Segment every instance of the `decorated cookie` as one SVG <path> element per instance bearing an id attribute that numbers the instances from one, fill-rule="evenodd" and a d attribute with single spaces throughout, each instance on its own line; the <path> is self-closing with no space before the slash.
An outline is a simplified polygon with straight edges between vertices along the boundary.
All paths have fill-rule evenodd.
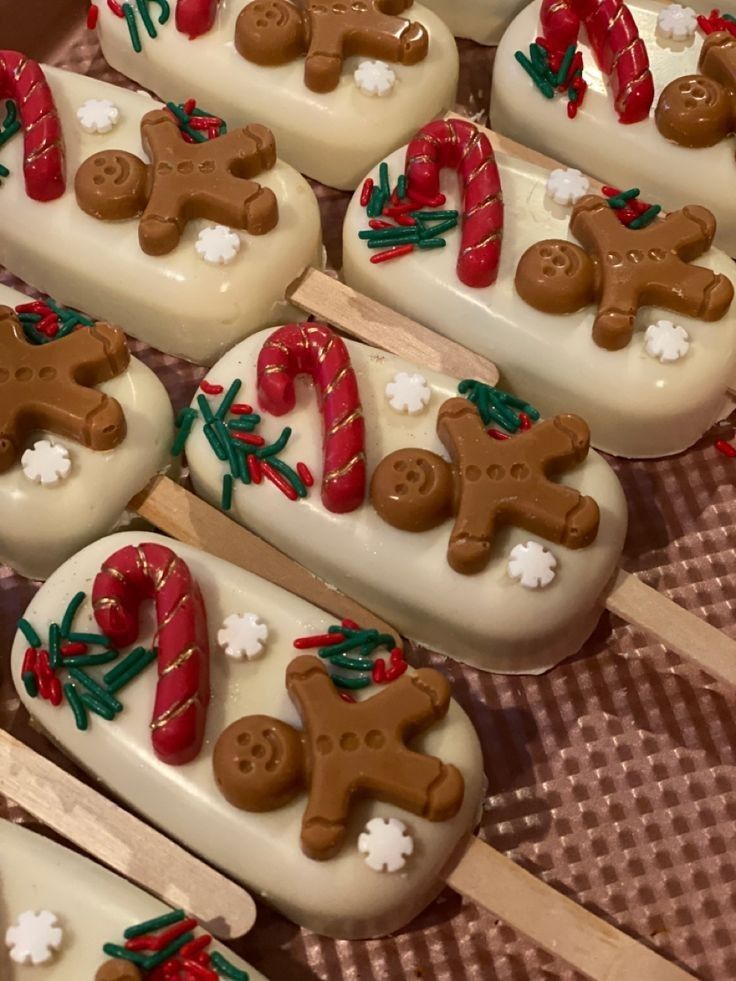
<path id="1" fill-rule="evenodd" d="M 181 910 L 173 910 L 102 866 L 39 834 L 2 819 L 0 825 L 0 961 L 6 981 L 30 981 L 40 978 L 56 981 L 147 981 L 159 976 L 183 977 L 188 965 L 195 959 L 203 969 L 213 972 L 206 977 L 229 978 L 239 981 L 266 981 L 265 977 L 206 933 Z"/>
<path id="2" fill-rule="evenodd" d="M 472 134 L 470 122 L 450 120 L 423 130 L 407 147 L 398 150 L 369 173 L 347 209 L 343 232 L 343 273 L 348 285 L 492 360 L 501 367 L 506 386 L 525 395 L 547 417 L 571 411 L 587 421 L 594 447 L 625 457 L 651 457 L 680 452 L 700 438 L 723 413 L 726 392 L 736 374 L 736 308 L 729 304 L 736 265 L 711 245 L 717 230 L 712 213 L 701 205 L 703 186 L 691 183 L 679 211 L 665 218 L 658 200 L 637 187 L 605 187 L 603 196 L 586 197 L 599 189 L 584 173 L 565 172 L 552 160 L 547 166 L 521 158 L 508 148 L 493 150 L 495 135 L 478 127 L 478 137 L 468 136 L 474 154 L 486 143 L 491 152 L 479 159 L 475 173 L 491 178 L 501 193 L 488 186 L 468 208 L 470 183 L 447 172 L 437 186 L 438 163 L 448 166 L 446 143 L 453 147 L 452 132 Z M 645 330 L 659 320 L 672 320 L 685 331 L 691 344 L 687 356 L 668 362 L 648 355 Z M 485 255 L 485 280 L 468 276 L 465 261 L 471 224 L 479 247 L 469 256 Z M 623 134 L 646 124 L 616 125 Z M 415 181 L 419 174 L 433 176 L 434 183 Z M 582 117 L 569 122 L 573 128 L 585 122 Z M 596 271 L 605 271 L 606 290 Z M 375 218 L 389 227 L 375 227 Z"/>
<path id="3" fill-rule="evenodd" d="M 188 13 L 157 27 L 153 38 L 142 29 L 131 32 L 131 18 L 120 18 L 109 5 L 100 4 L 97 28 L 105 58 L 114 67 L 161 96 L 183 103 L 193 93 L 208 109 L 238 128 L 257 120 L 273 131 L 280 156 L 300 172 L 332 187 L 354 189 L 370 163 L 407 139 L 421 124 L 450 108 L 454 101 L 458 67 L 457 50 L 450 31 L 434 13 L 412 0 L 371 0 L 350 4 L 329 4 L 313 0 L 242 0 L 220 5 L 215 22 L 213 0 L 186 0 Z M 356 72 L 364 62 L 386 66 L 395 80 L 390 86 L 376 80 L 355 83 L 366 71 Z M 382 98 L 364 98 L 367 89 Z M 192 93 L 192 77 L 197 79 L 196 92 Z M 189 13 L 199 4 L 199 17 Z M 133 11 L 133 26 L 141 27 Z"/>
<path id="4" fill-rule="evenodd" d="M 313 571 L 380 613 L 406 636 L 485 669 L 505 671 L 541 670 L 576 651 L 599 615 L 599 598 L 617 564 L 626 524 L 626 507 L 615 475 L 599 456 L 587 450 L 587 429 L 579 419 L 543 420 L 525 400 L 468 380 L 462 383 L 422 368 L 421 374 L 430 399 L 422 413 L 397 412 L 386 397 L 386 387 L 398 374 L 417 375 L 417 367 L 352 341 L 342 341 L 361 407 L 366 493 L 351 509 L 334 510 L 331 494 L 341 486 L 331 480 L 324 484 L 328 446 L 343 436 L 341 460 L 352 460 L 355 423 L 336 424 L 356 413 L 355 400 L 332 406 L 318 399 L 325 381 L 297 378 L 289 414 L 277 417 L 259 398 L 264 352 L 270 356 L 283 328 L 252 336 L 222 359 L 206 379 L 207 387 L 223 394 L 198 393 L 192 404 L 193 419 L 182 447 L 197 493 Z M 555 552 L 558 576 L 542 590 L 523 589 L 507 572 L 510 551 L 531 540 Z M 326 637 L 298 647 L 330 656 L 360 660 L 360 644 L 377 641 L 347 633 L 333 646 Z M 269 643 L 260 660 L 234 665 L 241 674 L 270 658 L 274 623 L 248 598 L 248 604 L 269 626 Z M 456 506 L 459 510 L 458 532 L 487 536 L 488 546 L 452 536 Z M 395 669 L 393 652 L 377 652 L 387 674 Z M 382 517 L 371 503 L 382 483 L 389 491 L 381 494 Z M 325 326 L 307 324 L 323 341 L 328 337 Z M 399 456 L 399 470 L 386 470 L 387 462 Z M 242 605 L 223 610 L 223 615 L 245 611 Z M 437 429 L 438 411 L 444 418 L 441 440 Z M 457 454 L 452 464 L 445 459 L 446 447 Z M 222 400 L 238 385 L 229 405 Z"/>
<path id="5" fill-rule="evenodd" d="M 728 135 L 732 130 L 730 50 L 736 41 L 727 29 L 729 24 L 704 5 L 693 5 L 697 10 L 656 0 L 598 0 L 592 3 L 585 0 L 537 0 L 519 13 L 501 40 L 494 65 L 490 116 L 497 131 L 618 188 L 640 187 L 644 195 L 671 211 L 694 199 L 714 213 L 718 224 L 715 243 L 729 255 L 736 255 L 736 209 L 727 190 L 734 180 L 734 151 Z M 568 49 L 574 52 L 573 60 L 563 64 Z M 557 76 L 564 66 L 566 73 L 559 86 Z M 540 37 L 548 52 L 537 42 Z"/>
<path id="6" fill-rule="evenodd" d="M 80 552 L 41 588 L 25 612 L 11 655 L 13 678 L 25 706 L 53 740 L 143 817 L 269 901 L 293 920 L 321 933 L 347 938 L 391 932 L 408 922 L 443 886 L 437 875 L 473 831 L 482 797 L 482 761 L 477 737 L 467 717 L 451 699 L 447 681 L 434 671 L 405 669 L 383 680 L 343 689 L 350 702 L 340 696 L 334 672 L 356 674 L 341 666 L 338 647 L 326 658 L 308 646 L 345 630 L 340 646 L 371 633 L 349 623 L 335 625 L 326 614 L 273 585 L 208 554 L 153 534 L 127 533 L 104 538 Z M 387 804 L 366 797 L 361 775 L 369 765 L 392 802 L 390 813 L 410 827 L 416 854 L 388 891 L 357 845 L 367 821 L 387 815 Z M 267 648 L 257 660 L 238 662 L 215 654 L 223 612 L 241 609 L 245 598 L 270 630 Z M 157 914 L 144 911 L 105 928 L 106 951 L 97 947 L 94 967 L 82 977 L 109 977 L 130 926 Z M 190 763 L 174 767 L 161 754 L 162 743 L 202 732 L 202 742 Z M 112 623 L 120 630 L 108 646 L 117 655 L 106 663 L 89 661 L 103 627 L 109 632 Z M 57 667 L 28 663 L 33 630 L 51 658 L 57 649 L 61 662 Z M 139 593 L 127 591 L 136 581 L 155 594 L 156 617 L 138 616 Z M 114 605 L 104 602 L 95 584 L 124 571 Z M 202 686 L 206 673 L 203 646 L 210 644 L 210 709 L 204 716 Z M 130 660 L 156 648 L 158 663 L 136 667 Z M 66 926 L 58 898 L 52 894 L 43 904 Z M 57 705 L 48 671 L 63 687 Z M 69 653 L 68 643 L 88 645 L 87 654 Z M 320 859 L 340 849 L 334 861 L 314 861 L 302 848 Z M 335 824 L 328 830 L 318 822 L 323 813 Z M 288 708 L 284 680 L 298 710 Z M 308 764 L 312 792 L 303 792 Z M 366 659 L 383 660 L 378 647 Z M 352 786 L 364 800 L 353 805 Z M 407 745 L 413 729 L 423 735 Z M 91 931 L 74 930 L 74 941 Z M 205 617 L 206 637 L 197 634 Z M 162 928 L 176 930 L 179 919 Z M 148 727 L 153 704 L 154 728 Z"/>
<path id="7" fill-rule="evenodd" d="M 286 288 L 308 265 L 322 263 L 318 203 L 304 179 L 278 158 L 279 146 L 270 130 L 252 117 L 231 128 L 190 99 L 157 107 L 148 97 L 76 74 L 44 67 L 45 84 L 62 137 L 66 158 L 66 185 L 53 184 L 54 194 L 40 206 L 22 190 L 24 146 L 21 134 L 4 145 L 2 163 L 9 172 L 0 189 L 0 218 L 4 227 L 2 262 L 14 273 L 68 305 L 88 310 L 165 352 L 199 362 L 209 362 L 250 331 L 283 319 L 291 311 L 284 297 Z M 91 105 L 111 104 L 117 111 L 115 126 L 101 124 L 82 126 L 79 119 L 91 120 Z M 32 188 L 37 191 L 38 171 L 33 168 Z M 100 14 L 114 16 L 109 8 L 101 5 Z M 21 128 L 22 116 L 9 126 Z M 39 127 L 26 134 L 32 141 Z M 221 225 L 228 237 L 215 231 Z"/>
<path id="8" fill-rule="evenodd" d="M 127 503 L 168 461 L 173 431 L 172 411 L 165 389 L 152 372 L 131 356 L 121 330 L 49 301 L 34 301 L 6 287 L 0 287 L 0 480 L 0 559 L 30 578 L 44 578 L 76 550 L 123 521 Z"/>

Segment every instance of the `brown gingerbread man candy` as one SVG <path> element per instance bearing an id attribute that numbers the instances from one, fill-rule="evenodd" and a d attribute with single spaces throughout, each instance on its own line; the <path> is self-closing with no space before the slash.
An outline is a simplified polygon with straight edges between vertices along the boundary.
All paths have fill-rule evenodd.
<path id="1" fill-rule="evenodd" d="M 34 345 L 29 342 L 14 311 L 7 307 L 0 307 L 0 473 L 7 471 L 20 455 L 24 443 L 34 430 L 46 430 L 56 435 L 73 439 L 88 448 L 101 451 L 112 449 L 122 441 L 126 432 L 125 418 L 118 402 L 93 387 L 124 372 L 129 364 L 129 352 L 123 331 L 103 323 L 76 331 L 48 344 Z"/>
<path id="2" fill-rule="evenodd" d="M 692 261 L 711 247 L 717 224 L 711 212 L 701 206 L 689 205 L 639 230 L 628 229 L 618 219 L 604 198 L 587 194 L 574 205 L 569 228 L 582 245 L 559 240 L 544 240 L 530 247 L 519 260 L 515 277 L 515 286 L 520 296 L 534 308 L 550 314 L 572 313 L 592 302 L 598 303 L 593 329 L 593 339 L 601 348 L 616 350 L 627 346 L 633 334 L 639 307 L 645 305 L 657 306 L 706 321 L 718 320 L 725 315 L 733 298 L 733 286 L 727 278 L 704 267 L 692 265 Z"/>
<path id="3" fill-rule="evenodd" d="M 715 145 L 736 130 L 736 39 L 728 32 L 722 31 L 711 34 L 705 38 L 699 58 L 700 74 L 686 75 L 675 79 L 662 90 L 655 112 L 655 121 L 658 129 L 665 138 L 687 148 L 700 148 Z"/>
<path id="4" fill-rule="evenodd" d="M 331 92 L 339 83 L 344 58 L 354 54 L 412 66 L 426 57 L 428 46 L 428 33 L 422 25 L 397 16 L 412 5 L 412 0 L 304 0 L 298 4 L 286 0 L 255 0 L 243 8 L 236 23 L 235 44 L 238 51 L 245 59 L 260 65 L 274 66 L 288 63 L 301 55 L 305 54 L 305 83 L 313 92 Z"/>
<path id="5" fill-rule="evenodd" d="M 142 981 L 143 976 L 139 968 L 133 963 L 123 958 L 111 958 L 103 963 L 96 972 L 94 981 Z"/>
<path id="6" fill-rule="evenodd" d="M 177 246 L 188 222 L 199 217 L 258 235 L 270 231 L 278 222 L 278 207 L 274 192 L 251 179 L 276 163 L 274 135 L 266 127 L 255 124 L 197 144 L 187 143 L 170 113 L 165 110 L 152 110 L 141 120 L 141 140 L 151 163 L 147 164 L 133 155 L 120 150 L 105 150 L 90 157 L 80 166 L 75 178 L 75 193 L 80 208 L 93 217 L 103 220 L 123 220 L 140 216 L 139 239 L 142 250 L 149 255 L 167 255 Z"/>
<path id="7" fill-rule="evenodd" d="M 236 806 L 253 811 L 269 811 L 285 804 L 306 784 L 309 796 L 302 822 L 301 842 L 304 853 L 314 859 L 328 859 L 338 852 L 343 842 L 352 802 L 362 796 L 390 803 L 437 822 L 457 814 L 464 795 L 464 780 L 457 769 L 432 756 L 411 750 L 405 743 L 446 715 L 450 701 L 449 683 L 439 672 L 427 668 L 403 676 L 371 698 L 353 704 L 342 701 L 323 663 L 312 655 L 297 656 L 286 669 L 286 687 L 304 722 L 303 734 L 278 720 L 262 716 L 247 717 L 232 724 L 218 739 L 213 756 L 215 778 L 225 797 Z"/>
<path id="8" fill-rule="evenodd" d="M 495 526 L 500 523 L 514 524 L 547 539 L 574 549 L 584 547 L 595 539 L 599 522 L 599 508 L 594 500 L 569 487 L 551 481 L 549 477 L 583 461 L 589 450 L 589 430 L 584 421 L 573 415 L 560 415 L 504 442 L 493 440 L 487 433 L 477 408 L 469 401 L 460 397 L 447 400 L 440 408 L 436 430 L 452 459 L 451 464 L 434 454 L 415 449 L 399 450 L 385 457 L 374 471 L 371 487 L 371 500 L 378 513 L 389 523 L 404 530 L 421 531 L 438 525 L 452 512 L 456 516 L 448 547 L 448 562 L 457 573 L 472 574 L 482 571 L 490 560 Z"/>

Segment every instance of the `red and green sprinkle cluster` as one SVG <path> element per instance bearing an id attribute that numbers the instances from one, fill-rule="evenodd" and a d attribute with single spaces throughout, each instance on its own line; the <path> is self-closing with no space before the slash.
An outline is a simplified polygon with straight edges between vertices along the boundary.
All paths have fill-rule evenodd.
<path id="1" fill-rule="evenodd" d="M 116 16 L 126 21 L 132 47 L 137 54 L 143 50 L 138 22 L 139 17 L 147 35 L 154 40 L 158 34 L 156 25 L 151 15 L 149 8 L 151 2 L 157 4 L 159 11 L 157 20 L 159 25 L 164 26 L 169 19 L 171 12 L 168 0 L 135 0 L 135 5 L 129 2 L 120 3 L 116 0 L 107 0 L 108 7 Z"/>
<path id="2" fill-rule="evenodd" d="M 186 141 L 190 143 L 200 143 L 227 134 L 227 124 L 218 116 L 198 108 L 195 99 L 190 99 L 180 105 L 172 102 L 166 102 L 166 107 L 174 117 Z"/>
<path id="3" fill-rule="evenodd" d="M 698 25 L 706 36 L 717 31 L 728 31 L 731 35 L 736 36 L 736 17 L 727 13 L 721 13 L 719 9 L 711 9 L 709 16 L 701 15 L 697 16 Z"/>
<path id="4" fill-rule="evenodd" d="M 621 223 L 634 230 L 642 229 L 651 223 L 662 210 L 661 205 L 651 205 L 638 199 L 640 192 L 639 188 L 633 188 L 622 191 L 612 186 L 602 186 L 602 192 L 607 197 L 609 206 L 615 210 Z"/>
<path id="5" fill-rule="evenodd" d="M 6 103 L 6 116 L 0 128 L 0 147 L 4 146 L 20 129 L 21 125 L 16 106 L 14 101 L 8 100 Z M 2 180 L 10 176 L 10 170 L 0 163 L 0 186 L 2 186 Z"/>
<path id="6" fill-rule="evenodd" d="M 424 250 L 443 248 L 447 243 L 441 236 L 457 226 L 459 218 L 457 210 L 435 211 L 421 210 L 426 207 L 435 208 L 445 203 L 445 197 L 441 194 L 431 201 L 419 201 L 408 196 L 406 177 L 402 173 L 392 191 L 390 183 L 388 165 L 384 160 L 379 166 L 379 183 L 375 184 L 371 178 L 366 178 L 361 191 L 360 202 L 366 211 L 370 229 L 359 231 L 359 238 L 365 241 L 368 249 L 381 249 L 369 260 L 375 264 L 395 259 L 411 253 L 417 248 Z"/>
<path id="7" fill-rule="evenodd" d="M 534 43 L 530 45 L 528 58 L 522 51 L 515 51 L 515 58 L 529 76 L 539 91 L 548 99 L 553 99 L 556 93 L 567 93 L 567 114 L 570 119 L 574 118 L 583 102 L 587 86 L 583 78 L 583 56 L 573 43 L 564 50 L 558 50 L 545 37 L 537 37 Z"/>
<path id="8" fill-rule="evenodd" d="M 471 379 L 464 379 L 458 383 L 458 393 L 465 396 L 477 407 L 484 426 L 489 427 L 494 422 L 503 427 L 504 432 L 492 427 L 487 429 L 490 436 L 498 440 L 505 440 L 509 438 L 509 433 L 528 430 L 540 417 L 539 411 L 524 400 L 484 383 Z"/>
<path id="9" fill-rule="evenodd" d="M 195 420 L 201 416 L 204 421 L 203 432 L 214 454 L 220 461 L 227 462 L 230 471 L 223 476 L 221 503 L 222 510 L 230 510 L 235 482 L 239 481 L 245 485 L 261 484 L 264 477 L 277 487 L 290 500 L 305 498 L 314 481 L 307 464 L 299 462 L 295 470 L 279 458 L 278 454 L 285 448 L 292 434 L 291 427 L 285 427 L 277 439 L 269 445 L 256 430 L 262 419 L 249 404 L 234 402 L 242 383 L 240 379 L 234 379 L 216 407 L 206 397 L 221 395 L 224 387 L 203 381 L 200 386 L 202 393 L 197 396 L 198 410 L 191 407 L 181 410 L 176 422 L 178 431 L 171 449 L 172 456 L 177 456 L 183 452 Z"/>
<path id="10" fill-rule="evenodd" d="M 249 975 L 229 962 L 218 951 L 207 951 L 213 937 L 207 933 L 195 937 L 194 931 L 198 922 L 193 918 L 188 918 L 183 910 L 177 909 L 168 914 L 130 926 L 124 932 L 124 946 L 110 942 L 103 944 L 103 951 L 108 957 L 133 963 L 143 972 L 145 981 L 178 981 L 182 978 L 192 981 L 216 981 L 220 978 L 226 978 L 232 981 L 249 981 Z"/>
<path id="11" fill-rule="evenodd" d="M 61 338 L 81 327 L 93 327 L 94 321 L 77 311 L 60 305 L 50 299 L 33 301 L 18 305 L 15 309 L 27 339 L 34 344 L 41 345 L 53 340 Z"/>
<path id="12" fill-rule="evenodd" d="M 384 684 L 395 680 L 405 672 L 407 667 L 403 652 L 392 635 L 380 633 L 377 629 L 363 629 L 351 619 L 343 619 L 340 625 L 329 626 L 327 633 L 297 638 L 294 642 L 294 647 L 299 650 L 317 650 L 319 657 L 327 660 L 332 667 L 349 672 L 349 674 L 331 673 L 331 679 L 346 701 L 354 701 L 348 691 L 366 688 L 372 684 Z M 390 652 L 388 662 L 382 658 L 371 658 L 381 647 Z"/>
<path id="13" fill-rule="evenodd" d="M 80 591 L 69 602 L 60 623 L 52 622 L 48 629 L 48 642 L 45 646 L 35 628 L 23 617 L 16 624 L 28 643 L 22 664 L 21 677 L 26 691 L 31 698 L 41 697 L 57 707 L 66 700 L 74 716 L 78 730 L 88 730 L 90 712 L 111 722 L 123 709 L 123 705 L 115 695 L 141 673 L 156 657 L 156 651 L 138 647 L 120 660 L 120 654 L 103 634 L 78 632 L 73 630 L 73 622 L 77 612 L 85 598 L 85 593 Z M 97 680 L 84 669 L 117 662 Z M 64 671 L 69 680 L 62 683 Z"/>

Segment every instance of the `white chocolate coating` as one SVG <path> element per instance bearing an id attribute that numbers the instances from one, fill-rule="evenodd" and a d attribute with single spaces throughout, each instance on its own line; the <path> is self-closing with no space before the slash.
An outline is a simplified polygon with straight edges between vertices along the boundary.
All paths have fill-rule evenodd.
<path id="1" fill-rule="evenodd" d="M 45 437 L 69 449 L 71 464 L 70 475 L 55 486 L 45 487 L 24 476 L 20 459 L 0 477 L 0 560 L 30 579 L 45 579 L 64 561 L 85 545 L 130 520 L 125 511 L 128 502 L 155 474 L 171 463 L 170 450 L 174 432 L 172 408 L 165 388 L 153 372 L 137 359 L 131 358 L 128 371 L 96 387 L 120 403 L 126 418 L 127 435 L 113 450 L 101 452 L 88 449 L 70 439 L 39 431 L 32 436 L 27 445 Z M 12 307 L 28 301 L 28 296 L 0 285 L 0 304 Z"/>
<path id="2" fill-rule="evenodd" d="M 524 0 L 424 0 L 426 6 L 440 17 L 456 37 L 468 38 L 481 44 L 490 45 L 497 44 L 510 21 L 524 5 Z"/>
<path id="3" fill-rule="evenodd" d="M 300 794 L 285 807 L 266 813 L 247 813 L 229 804 L 216 788 L 211 761 L 212 746 L 225 727 L 242 716 L 256 713 L 272 715 L 299 726 L 299 718 L 284 688 L 285 669 L 295 655 L 294 638 L 324 631 L 334 620 L 311 605 L 254 576 L 198 550 L 152 534 L 124 533 L 96 542 L 70 560 L 42 587 L 24 615 L 39 629 L 57 616 L 80 588 L 90 594 L 94 577 L 104 560 L 124 545 L 152 541 L 175 547 L 200 585 L 207 609 L 211 650 L 211 698 L 202 752 L 195 761 L 177 768 L 158 761 L 152 751 L 149 727 L 156 668 L 151 668 L 118 694 L 126 707 L 113 723 L 93 717 L 88 732 L 77 731 L 70 711 L 27 696 L 19 677 L 26 641 L 18 634 L 12 652 L 12 675 L 22 700 L 39 724 L 81 765 L 109 784 L 116 794 L 153 823 L 273 905 L 295 922 L 321 933 L 348 938 L 393 932 L 411 920 L 438 892 L 479 818 L 484 769 L 477 736 L 466 714 L 453 702 L 446 717 L 415 741 L 414 745 L 458 766 L 465 780 L 465 796 L 457 816 L 445 822 L 432 822 L 386 804 L 363 800 L 353 808 L 344 846 L 335 858 L 322 862 L 310 860 L 302 853 L 298 839 L 306 797 Z M 356 841 L 366 822 L 374 816 L 399 816 L 410 829 L 416 844 L 415 862 L 389 880 L 367 868 Z M 269 644 L 261 657 L 249 663 L 236 662 L 218 651 L 216 633 L 227 613 L 255 610 L 269 627 Z M 74 624 L 77 629 L 95 629 L 89 597 Z M 154 628 L 152 616 L 145 617 L 139 643 L 150 644 Z"/>
<path id="4" fill-rule="evenodd" d="M 509 551 L 517 544 L 535 537 L 516 527 L 499 528 L 494 539 L 493 558 L 483 573 L 467 576 L 453 572 L 446 559 L 451 522 L 421 534 L 402 531 L 383 522 L 368 500 L 351 514 L 329 513 L 321 503 L 319 488 L 322 465 L 322 428 L 313 390 L 300 383 L 295 411 L 277 418 L 263 414 L 260 432 L 271 441 L 286 424 L 293 428 L 293 436 L 281 456 L 290 465 L 306 461 L 316 481 L 307 498 L 293 503 L 266 482 L 259 486 L 234 485 L 232 516 L 267 540 L 395 625 L 407 637 L 485 670 L 514 673 L 543 671 L 578 650 L 593 628 L 603 608 L 599 598 L 617 567 L 628 520 L 622 489 L 611 468 L 596 453 L 560 479 L 597 499 L 601 509 L 601 526 L 596 542 L 579 551 L 545 543 L 559 560 L 558 574 L 551 587 L 533 593 L 514 582 L 506 572 Z M 417 368 L 395 357 L 354 342 L 347 342 L 360 390 L 366 426 L 366 449 L 368 476 L 386 454 L 402 447 L 418 446 L 441 452 L 443 448 L 435 432 L 437 412 L 443 401 L 456 393 L 456 380 L 421 368 L 433 394 L 426 410 L 418 415 L 399 414 L 389 405 L 384 388 L 398 370 L 412 372 Z M 226 386 L 237 376 L 244 381 L 239 396 L 256 406 L 256 359 L 267 330 L 238 345 L 215 366 L 208 379 Z M 197 494 L 218 505 L 224 466 L 213 455 L 198 422 L 186 446 L 187 459 Z"/>
<path id="5" fill-rule="evenodd" d="M 437 16 L 417 2 L 402 15 L 423 24 L 429 33 L 429 49 L 426 58 L 414 66 L 392 65 L 398 83 L 386 98 L 370 98 L 361 93 L 353 80 L 354 70 L 366 56 L 350 56 L 344 61 L 341 79 L 335 91 L 322 94 L 310 91 L 304 83 L 304 58 L 299 58 L 284 66 L 262 67 L 247 61 L 234 49 L 235 23 L 245 4 L 240 0 L 222 0 L 214 28 L 208 33 L 192 41 L 175 29 L 173 16 L 155 40 L 145 39 L 140 55 L 132 50 L 126 24 L 101 3 L 98 32 L 105 59 L 116 69 L 167 100 L 182 102 L 194 96 L 203 109 L 219 114 L 232 127 L 257 120 L 273 129 L 280 156 L 303 174 L 330 186 L 352 190 L 375 161 L 406 141 L 419 126 L 453 106 L 458 74 L 458 54 L 452 34 Z"/>
<path id="6" fill-rule="evenodd" d="M 0 977 L 7 981 L 92 981 L 96 971 L 108 958 L 101 949 L 106 942 L 123 944 L 122 931 L 129 926 L 168 913 L 169 907 L 103 867 L 42 836 L 2 819 L 0 823 Z M 17 965 L 10 959 L 4 940 L 6 930 L 24 910 L 45 910 L 55 914 L 63 931 L 62 945 L 51 961 L 39 967 Z M 264 976 L 214 940 L 208 949 L 217 950 L 231 963 L 248 973 L 251 981 L 267 981 Z"/>
<path id="7" fill-rule="evenodd" d="M 686 41 L 667 40 L 657 30 L 657 15 L 664 5 L 656 0 L 636 0 L 628 5 L 647 49 L 655 87 L 655 96 L 649 118 L 630 126 L 619 123 L 605 77 L 601 73 L 582 29 L 579 47 L 584 59 L 583 76 L 588 85 L 583 105 L 575 120 L 568 120 L 564 94 L 550 101 L 540 94 L 513 55 L 518 49 L 528 54 L 529 46 L 539 33 L 539 0 L 535 0 L 514 19 L 499 44 L 494 65 L 490 116 L 493 129 L 618 188 L 640 187 L 642 199 L 662 205 L 668 211 L 696 202 L 709 208 L 719 221 L 715 243 L 729 255 L 736 256 L 736 167 L 733 139 L 729 138 L 712 147 L 700 149 L 683 148 L 665 139 L 655 126 L 654 111 L 661 91 L 672 79 L 696 72 L 703 36 L 701 31 Z"/>
<path id="8" fill-rule="evenodd" d="M 640 308 L 635 335 L 627 348 L 613 352 L 597 346 L 592 339 L 593 305 L 571 315 L 555 316 L 537 311 L 523 301 L 514 287 L 515 266 L 526 249 L 539 240 L 549 238 L 569 239 L 570 208 L 555 204 L 544 192 L 549 171 L 498 151 L 497 156 L 504 197 L 504 233 L 499 274 L 495 285 L 477 290 L 461 283 L 456 272 L 459 229 L 446 234 L 447 248 L 415 253 L 390 262 L 370 264 L 371 252 L 357 234 L 369 225 L 356 193 L 349 206 L 344 225 L 344 274 L 347 284 L 496 362 L 502 373 L 501 386 L 523 396 L 547 416 L 574 411 L 590 424 L 593 444 L 605 452 L 628 457 L 655 457 L 682 451 L 698 439 L 721 416 L 726 390 L 736 374 L 736 303 L 718 323 L 704 323 L 654 308 Z M 684 327 L 692 340 L 689 355 L 675 363 L 661 364 L 644 351 L 644 332 L 649 323 L 669 317 Z M 696 262 L 725 274 L 736 284 L 736 265 L 722 253 L 712 250 Z M 450 209 L 463 209 L 456 173 L 445 169 L 440 183 Z M 405 149 L 387 158 L 392 176 L 403 170 Z"/>
<path id="9" fill-rule="evenodd" d="M 74 192 L 74 177 L 80 164 L 94 152 L 107 148 L 124 149 L 148 160 L 142 150 L 139 125 L 143 115 L 158 105 L 146 96 L 63 70 L 44 68 L 61 117 L 66 148 L 67 186 L 64 196 L 52 202 L 34 202 L 25 195 L 22 182 L 22 138 L 13 139 L 4 149 L 3 160 L 11 171 L 0 196 L 0 263 L 30 284 L 64 303 L 121 326 L 126 332 L 170 354 L 200 363 L 212 363 L 220 354 L 250 332 L 292 315 L 283 298 L 285 287 L 310 264 L 321 264 L 321 228 L 317 201 L 307 182 L 282 160 L 255 179 L 273 190 L 278 200 L 279 222 L 274 230 L 258 237 L 243 232 L 240 253 L 229 266 L 205 264 L 194 248 L 200 230 L 212 222 L 190 221 L 177 248 L 164 257 L 147 256 L 138 244 L 138 221 L 104 222 L 91 217 L 79 209 Z M 77 109 L 89 98 L 109 98 L 121 111 L 121 121 L 107 134 L 85 134 L 76 117 Z"/>

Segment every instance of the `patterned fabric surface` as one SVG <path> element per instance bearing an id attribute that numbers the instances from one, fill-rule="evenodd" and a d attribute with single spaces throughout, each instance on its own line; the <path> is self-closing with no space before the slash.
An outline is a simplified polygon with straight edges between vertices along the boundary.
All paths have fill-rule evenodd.
<path id="1" fill-rule="evenodd" d="M 422 650 L 413 651 L 412 662 L 438 666 L 450 675 L 456 696 L 476 724 L 484 747 L 488 792 L 479 835 L 567 895 L 705 979 L 736 978 L 736 860 L 731 853 L 736 807 L 736 694 L 614 618 L 605 616 L 581 653 L 541 678 L 516 678 L 487 675 Z M 734 498 L 736 464 L 713 448 L 716 437 L 734 438 L 733 421 L 724 421 L 684 455 L 661 461 L 611 461 L 624 485 L 630 508 L 630 525 L 623 565 L 679 604 L 734 636 L 736 513 Z M 397 936 L 368 942 L 337 942 L 312 935 L 262 906 L 254 932 L 233 947 L 274 979 L 370 981 L 475 979 L 578 979 L 578 975 L 473 904 L 448 891 Z M 66 19 L 59 17 L 29 53 L 75 71 L 122 84 L 131 84 L 105 66 L 93 34 L 84 30 L 84 3 L 72 0 Z M 462 69 L 457 107 L 473 116 L 487 107 L 493 51 L 460 41 Z M 162 378 L 177 409 L 189 401 L 204 371 L 134 342 L 133 350 Z M 31 726 L 15 695 L 6 668 L 0 680 L 0 724 L 70 771 L 74 768 Z M 37 587 L 0 566 L 0 646 L 6 665 L 15 623 Z M 321 204 L 326 243 L 332 268 L 340 265 L 340 225 L 348 195 L 315 185 Z M 14 3 L 0 3 L 2 35 L 12 28 Z M 32 823 L 17 807 L 5 808 L 12 819 Z"/>

